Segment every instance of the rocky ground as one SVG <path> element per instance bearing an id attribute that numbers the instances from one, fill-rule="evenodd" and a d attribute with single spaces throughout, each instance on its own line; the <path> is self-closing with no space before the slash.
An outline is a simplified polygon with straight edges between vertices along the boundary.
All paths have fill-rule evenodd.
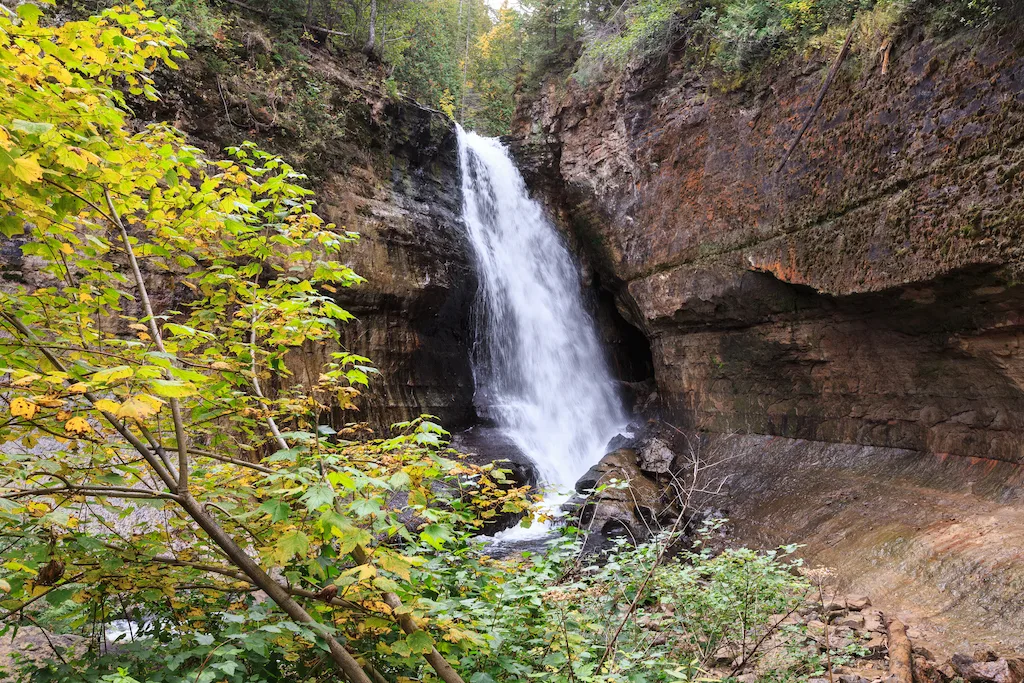
<path id="1" fill-rule="evenodd" d="M 911 625 L 904 625 L 897 615 L 887 614 L 873 607 L 869 597 L 850 595 L 813 600 L 792 615 L 777 615 L 779 628 L 761 647 L 767 655 L 760 665 L 761 670 L 745 672 L 737 678 L 742 683 L 766 680 L 766 671 L 787 657 L 792 657 L 793 632 L 804 634 L 797 656 L 813 657 L 830 653 L 832 675 L 827 674 L 829 666 L 826 658 L 824 675 L 808 679 L 809 683 L 952 683 L 960 681 L 970 683 L 1021 683 L 1024 679 L 1024 656 L 985 649 L 969 654 L 958 653 L 944 655 Z M 720 653 L 718 663 L 725 666 L 716 672 L 727 677 L 732 661 L 729 652 Z M 901 654 L 899 643 L 905 648 Z"/>

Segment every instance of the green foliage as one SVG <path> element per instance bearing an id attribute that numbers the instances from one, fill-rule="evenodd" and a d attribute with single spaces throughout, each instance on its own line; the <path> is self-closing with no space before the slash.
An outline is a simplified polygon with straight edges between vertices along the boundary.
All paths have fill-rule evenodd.
<path id="1" fill-rule="evenodd" d="M 549 45 L 546 55 L 533 57 L 542 71 L 571 71 L 577 80 L 585 84 L 617 74 L 630 62 L 664 58 L 674 49 L 700 67 L 713 66 L 730 75 L 744 74 L 775 62 L 788 54 L 810 47 L 822 47 L 821 37 L 846 30 L 856 15 L 877 27 L 890 28 L 910 19 L 925 23 L 941 32 L 993 23 L 1001 9 L 995 0 L 957 0 L 953 2 L 919 0 L 635 0 L 603 18 L 584 20 L 575 15 L 546 17 L 538 12 L 530 19 L 529 30 L 544 36 L 545 26 L 555 26 L 566 42 Z M 527 44 L 536 40 L 528 35 Z"/>
<path id="2" fill-rule="evenodd" d="M 439 107 L 447 92 L 460 101 L 463 88 L 462 60 L 465 49 L 465 30 L 462 25 L 466 12 L 459 16 L 459 4 L 446 0 L 428 0 L 422 3 L 415 3 L 398 18 L 402 23 L 403 37 L 386 46 L 384 56 L 394 67 L 394 76 L 401 90 L 411 97 L 432 106 Z M 478 17 L 486 16 L 478 4 Z"/>
<path id="3" fill-rule="evenodd" d="M 450 653 L 466 671 L 476 671 L 478 681 L 507 681 L 542 680 L 556 683 L 573 681 L 634 682 L 697 680 L 707 675 L 719 648 L 732 647 L 756 659 L 753 644 L 773 626 L 772 615 L 787 612 L 804 603 L 811 591 L 808 583 L 794 573 L 799 563 L 788 558 L 793 548 L 761 553 L 743 549 L 716 554 L 698 545 L 653 569 L 672 537 L 663 537 L 635 548 L 622 543 L 609 556 L 580 563 L 579 546 L 569 536 L 544 555 L 496 563 L 467 553 L 436 556 L 425 565 L 433 583 L 423 591 L 431 594 L 441 613 L 468 625 L 476 624 L 483 641 Z M 811 671 L 805 662 L 786 680 L 797 680 Z M 789 640 L 802 643 L 804 635 L 795 629 Z M 627 611 L 633 600 L 638 604 L 634 612 Z M 616 640 L 613 635 L 621 623 L 622 629 Z"/>
<path id="4" fill-rule="evenodd" d="M 678 36 L 678 27 L 685 14 L 693 11 L 692 4 L 678 0 L 651 0 L 632 4 L 615 15 L 615 20 L 605 27 L 602 36 L 590 41 L 576 65 L 575 75 L 578 80 L 585 82 L 593 78 L 587 74 L 600 72 L 606 62 L 617 68 L 623 67 L 628 60 L 634 57 L 665 54 Z"/>
<path id="5" fill-rule="evenodd" d="M 935 8 L 930 17 L 932 25 L 939 31 L 943 33 L 949 33 L 959 28 L 983 26 L 990 23 L 998 16 L 1003 4 L 994 0 L 954 0 L 949 2 L 937 3 Z"/>
<path id="6" fill-rule="evenodd" d="M 414 570 L 428 554 L 463 542 L 499 512 L 524 512 L 526 495 L 493 469 L 465 465 L 443 447 L 448 434 L 429 417 L 403 423 L 389 439 L 356 442 L 357 428 L 333 429 L 323 417 L 352 408 L 351 399 L 375 372 L 368 360 L 339 348 L 339 325 L 353 317 L 333 299 L 337 290 L 362 281 L 343 261 L 343 249 L 357 236 L 326 222 L 313 211 L 312 194 L 295 168 L 248 142 L 227 150 L 224 159 L 209 159 L 169 125 L 140 126 L 130 119 L 119 88 L 155 100 L 154 71 L 185 57 L 177 25 L 138 5 L 113 8 L 87 20 L 48 27 L 34 4 L 0 18 L 0 230 L 34 260 L 35 277 L 0 293 L 0 400 L 6 405 L 0 428 L 0 600 L 0 619 L 18 624 L 29 606 L 51 604 L 43 622 L 62 633 L 95 633 L 116 617 L 143 624 L 173 665 L 156 671 L 139 652 L 128 671 L 152 680 L 175 680 L 177 665 L 239 680 L 295 679 L 307 666 L 323 668 L 326 649 L 339 667 L 352 656 L 336 642 L 341 636 L 364 657 L 393 641 L 396 661 L 421 660 L 427 640 L 470 638 L 431 620 L 432 606 L 415 592 Z M 78 657 L 54 669 L 52 680 L 88 680 L 117 674 L 118 660 Z M 289 358 L 310 347 L 331 360 L 311 382 L 299 383 L 289 373 Z M 398 624 L 392 597 L 417 630 Z M 257 587 L 271 595 L 276 608 L 252 596 Z"/>
<path id="7" fill-rule="evenodd" d="M 523 42 L 524 68 L 524 87 L 526 92 L 532 92 L 549 73 L 558 73 L 570 70 L 580 54 L 582 40 L 604 25 L 622 4 L 608 2 L 584 0 L 527 0 L 522 3 L 524 10 L 524 35 Z"/>
<path id="8" fill-rule="evenodd" d="M 184 41 L 193 48 L 210 48 L 219 46 L 226 38 L 225 31 L 231 23 L 230 19 L 210 5 L 206 0 L 158 0 L 152 3 L 152 8 L 163 15 L 176 18 L 180 24 L 180 34 Z"/>
<path id="9" fill-rule="evenodd" d="M 873 0 L 794 0 L 790 2 L 776 3 L 763 0 L 741 0 L 727 4 L 717 19 L 713 39 L 716 43 L 715 62 L 727 71 L 744 71 L 768 59 L 771 55 L 798 47 L 810 38 L 824 32 L 831 26 L 848 25 L 857 11 L 871 9 L 874 4 Z"/>
<path id="10" fill-rule="evenodd" d="M 517 11 L 505 7 L 500 9 L 490 30 L 480 35 L 475 46 L 474 58 L 469 65 L 469 80 L 474 96 L 473 106 L 468 108 L 463 124 L 485 134 L 500 135 L 509 131 L 514 113 L 516 90 L 523 65 L 523 52 L 525 33 L 523 16 Z"/>

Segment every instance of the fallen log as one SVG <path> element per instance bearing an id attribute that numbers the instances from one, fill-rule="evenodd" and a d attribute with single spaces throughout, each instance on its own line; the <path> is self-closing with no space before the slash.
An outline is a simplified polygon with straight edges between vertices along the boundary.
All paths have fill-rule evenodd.
<path id="1" fill-rule="evenodd" d="M 889 680 L 893 683 L 913 683 L 912 646 L 907 634 L 905 625 L 898 619 L 889 620 L 887 628 L 888 632 Z"/>

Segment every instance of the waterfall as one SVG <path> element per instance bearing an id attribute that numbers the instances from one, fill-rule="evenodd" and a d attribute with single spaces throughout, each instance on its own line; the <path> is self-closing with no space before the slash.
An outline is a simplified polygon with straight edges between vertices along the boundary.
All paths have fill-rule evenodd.
<path id="1" fill-rule="evenodd" d="M 604 455 L 604 448 L 626 421 L 594 324 L 583 305 L 579 271 L 563 240 L 539 204 L 528 196 L 525 183 L 509 153 L 498 141 L 458 129 L 462 182 L 464 218 L 476 260 L 479 284 L 476 306 L 477 327 L 473 361 L 478 411 L 490 417 L 536 465 L 542 484 L 561 490 L 571 489 L 579 478 Z"/>

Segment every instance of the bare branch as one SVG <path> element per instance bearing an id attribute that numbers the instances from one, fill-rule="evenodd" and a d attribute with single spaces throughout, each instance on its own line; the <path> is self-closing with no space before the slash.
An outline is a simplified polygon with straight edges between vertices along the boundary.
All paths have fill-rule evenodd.
<path id="1" fill-rule="evenodd" d="M 250 349 L 252 382 L 255 394 L 261 398 L 265 398 L 260 385 L 258 374 L 256 347 L 256 324 L 257 318 L 254 305 L 253 313 L 251 319 L 250 342 Z M 267 420 L 268 426 L 280 450 L 286 450 L 288 446 L 277 426 L 273 417 L 268 415 Z"/>
<path id="2" fill-rule="evenodd" d="M 139 424 L 140 431 L 151 447 L 157 454 L 173 477 L 177 480 L 179 479 L 178 474 L 171 463 L 166 451 L 161 444 L 145 425 Z"/>
<path id="3" fill-rule="evenodd" d="M 190 447 L 189 452 L 195 455 L 208 458 L 227 463 L 229 463 L 244 467 L 268 474 L 276 474 L 275 470 L 256 463 L 249 462 L 241 459 L 211 452 L 206 450 Z"/>
<path id="4" fill-rule="evenodd" d="M 161 353 L 166 353 L 159 327 L 157 323 L 147 289 L 127 231 L 113 202 L 108 189 L 104 186 L 104 195 L 112 218 L 119 230 L 124 248 L 129 260 L 154 342 Z M 175 398 L 169 398 L 175 430 L 179 462 L 178 467 L 177 490 L 181 492 L 187 490 L 189 469 L 186 435 L 179 400 Z M 170 373 L 164 370 L 165 377 L 171 379 Z"/>
<path id="5" fill-rule="evenodd" d="M 51 487 L 42 487 L 34 489 L 16 489 L 10 492 L 0 494 L 0 498 L 11 500 L 27 497 L 47 496 L 62 492 L 93 497 L 106 497 L 163 500 L 179 500 L 178 496 L 174 494 L 127 487 L 103 487 L 66 485 Z"/>
<path id="6" fill-rule="evenodd" d="M 817 114 L 827 92 L 835 78 L 841 65 L 848 53 L 858 23 L 855 18 L 850 27 L 844 43 L 837 57 L 823 82 L 816 100 L 801 127 L 785 151 L 783 156 L 774 170 L 776 174 L 782 171 L 790 157 Z"/>

